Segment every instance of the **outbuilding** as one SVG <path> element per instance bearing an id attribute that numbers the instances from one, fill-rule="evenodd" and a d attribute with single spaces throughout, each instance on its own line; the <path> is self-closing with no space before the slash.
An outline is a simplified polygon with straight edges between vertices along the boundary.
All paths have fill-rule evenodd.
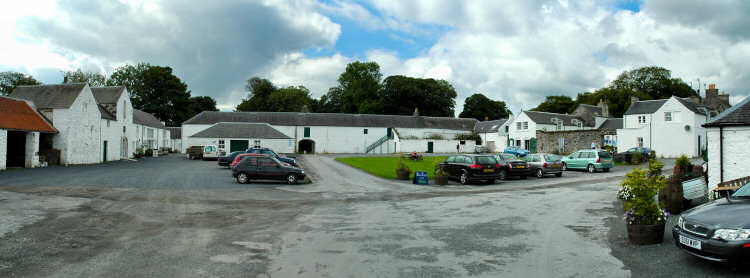
<path id="1" fill-rule="evenodd" d="M 8 167 L 24 167 L 28 168 L 37 167 L 42 163 L 39 156 L 40 146 L 58 132 L 33 106 L 33 102 L 16 99 L 8 97 L 0 96 L 0 170 L 4 170 Z M 43 145 L 41 148 L 51 148 L 51 145 Z"/>
<path id="2" fill-rule="evenodd" d="M 707 140 L 709 189 L 713 189 L 720 183 L 744 177 L 750 175 L 747 170 L 747 157 L 750 156 L 750 148 L 748 148 L 748 142 L 750 142 L 750 96 L 743 101 L 719 114 L 710 121 L 702 126 L 707 130 Z"/>

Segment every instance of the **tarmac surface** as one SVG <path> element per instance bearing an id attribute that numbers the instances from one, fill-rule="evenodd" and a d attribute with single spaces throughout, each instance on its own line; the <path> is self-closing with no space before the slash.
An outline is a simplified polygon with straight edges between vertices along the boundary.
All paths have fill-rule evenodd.
<path id="1" fill-rule="evenodd" d="M 533 178 L 461 186 L 454 180 L 447 186 L 418 186 L 406 181 L 384 180 L 335 161 L 333 155 L 300 155 L 298 160 L 313 181 L 309 184 L 287 185 L 276 181 L 239 185 L 225 167 L 219 167 L 215 161 L 191 161 L 180 154 L 162 157 L 93 165 L 8 170 L 0 173 L 0 277 L 151 277 L 155 276 L 196 277 L 446 277 L 469 276 L 518 277 L 599 277 L 748 276 L 748 269 L 710 264 L 693 258 L 678 250 L 671 239 L 671 224 L 665 233 L 665 243 L 646 247 L 629 247 L 620 216 L 622 210 L 615 196 L 622 176 L 633 167 L 617 166 L 613 171 L 593 173 L 566 171 L 562 177 Z"/>

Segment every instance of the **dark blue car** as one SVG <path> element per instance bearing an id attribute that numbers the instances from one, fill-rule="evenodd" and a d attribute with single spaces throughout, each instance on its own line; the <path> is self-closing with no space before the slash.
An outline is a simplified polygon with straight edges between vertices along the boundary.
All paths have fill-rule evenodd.
<path id="1" fill-rule="evenodd" d="M 272 157 L 278 159 L 279 161 L 288 163 L 296 167 L 298 166 L 295 159 L 280 155 L 268 148 L 250 148 L 246 150 L 246 153 L 264 154 L 270 157 Z"/>

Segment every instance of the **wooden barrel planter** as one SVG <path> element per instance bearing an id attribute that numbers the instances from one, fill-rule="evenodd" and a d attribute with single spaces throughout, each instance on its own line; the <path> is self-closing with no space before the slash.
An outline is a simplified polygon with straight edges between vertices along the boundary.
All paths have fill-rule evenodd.
<path id="1" fill-rule="evenodd" d="M 434 177 L 435 183 L 436 185 L 440 185 L 442 186 L 447 185 L 448 181 L 448 177 L 447 175 L 445 176 L 435 175 Z"/>
<path id="2" fill-rule="evenodd" d="M 671 214 L 679 214 L 682 210 L 684 201 L 683 194 L 683 189 L 681 179 L 677 178 L 674 178 L 667 181 L 667 185 L 659 191 L 658 196 L 658 200 L 664 204 L 664 209 L 668 211 Z"/>
<path id="3" fill-rule="evenodd" d="M 665 223 L 659 223 L 661 224 L 647 225 L 627 224 L 628 237 L 630 244 L 635 245 L 646 245 L 662 243 L 664 234 L 665 227 Z"/>
<path id="4" fill-rule="evenodd" d="M 399 171 L 397 170 L 396 172 L 398 181 L 399 180 L 409 180 L 410 175 L 410 171 Z"/>

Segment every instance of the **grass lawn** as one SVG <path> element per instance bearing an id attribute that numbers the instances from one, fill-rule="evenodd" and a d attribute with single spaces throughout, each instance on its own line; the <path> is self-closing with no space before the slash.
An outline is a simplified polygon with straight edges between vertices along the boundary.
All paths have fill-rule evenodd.
<path id="1" fill-rule="evenodd" d="M 377 176 L 389 179 L 396 179 L 396 174 L 395 167 L 399 160 L 399 156 L 397 155 L 390 157 L 354 157 L 336 158 L 336 160 L 368 172 Z M 412 177 L 414 172 L 418 171 L 427 172 L 428 176 L 428 179 L 434 179 L 434 166 L 436 162 L 445 160 L 448 156 L 423 156 L 423 161 L 415 162 L 404 158 L 404 163 L 408 165 L 412 171 Z"/>

